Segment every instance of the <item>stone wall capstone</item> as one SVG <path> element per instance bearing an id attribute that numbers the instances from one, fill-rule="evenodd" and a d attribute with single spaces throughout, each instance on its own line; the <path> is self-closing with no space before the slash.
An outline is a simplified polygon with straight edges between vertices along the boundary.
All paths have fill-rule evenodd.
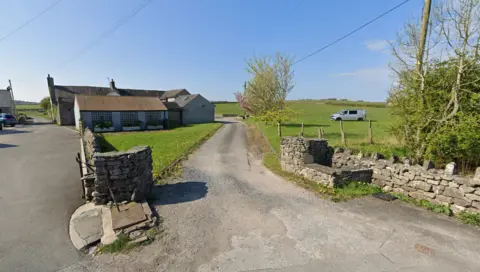
<path id="1" fill-rule="evenodd" d="M 105 204 L 110 201 L 113 201 L 112 194 L 117 202 L 128 201 L 143 201 L 151 192 L 153 186 L 151 149 L 147 146 L 139 146 L 124 152 L 120 152 L 94 153 L 93 158 L 93 162 L 95 169 L 95 177 L 93 197 L 93 201 L 97 204 Z"/>
<path id="2" fill-rule="evenodd" d="M 449 163 L 445 169 L 435 169 L 430 161 L 426 161 L 423 166 L 417 165 L 411 165 L 411 160 L 405 159 L 400 161 L 396 160 L 392 160 L 378 159 L 378 157 L 365 158 L 340 151 L 334 154 L 332 161 L 332 166 L 338 169 L 342 169 L 346 167 L 363 167 L 373 169 L 372 183 L 376 184 L 381 187 L 383 191 L 401 193 L 417 199 L 424 199 L 435 204 L 449 205 L 454 213 L 462 211 L 480 212 L 480 166 L 473 177 L 468 177 L 457 175 L 458 171 L 455 163 Z"/>

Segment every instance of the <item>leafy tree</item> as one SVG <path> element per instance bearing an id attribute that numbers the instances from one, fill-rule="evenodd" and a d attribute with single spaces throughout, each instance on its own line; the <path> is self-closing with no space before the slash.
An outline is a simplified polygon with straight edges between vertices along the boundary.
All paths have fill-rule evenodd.
<path id="1" fill-rule="evenodd" d="M 49 97 L 44 97 L 40 102 L 40 106 L 43 110 L 48 111 L 50 110 L 51 106 L 51 102 Z"/>
<path id="2" fill-rule="evenodd" d="M 480 134 L 480 60 L 479 56 L 480 38 L 480 0 L 460 0 L 458 1 L 440 1 L 435 8 L 435 16 L 431 19 L 424 59 L 419 62 L 423 65 L 420 70 L 416 69 L 419 32 L 419 25 L 415 22 L 406 24 L 404 30 L 398 34 L 397 40 L 392 44 L 393 54 L 396 58 L 396 62 L 391 66 L 396 80 L 390 92 L 389 101 L 394 116 L 398 117 L 398 121 L 392 128 L 395 135 L 412 151 L 412 155 L 420 160 L 428 158 L 440 164 L 455 160 L 465 167 L 469 165 L 479 165 L 480 157 L 478 150 L 478 138 Z"/>
<path id="3" fill-rule="evenodd" d="M 266 122 L 267 123 L 275 124 L 279 123 L 282 124 L 286 122 L 286 121 L 290 121 L 296 119 L 297 113 L 297 112 L 287 107 L 285 107 L 281 109 L 274 109 L 266 111 L 264 114 L 256 117 L 257 120 Z"/>
<path id="4" fill-rule="evenodd" d="M 293 78 L 294 74 L 292 69 L 293 59 L 294 58 L 278 53 L 273 57 L 255 57 L 247 61 L 247 71 L 253 76 L 246 85 L 243 94 L 237 93 L 237 99 L 245 110 L 251 114 L 258 116 L 264 115 L 268 111 L 278 111 L 284 108 L 286 97 L 294 87 Z"/>

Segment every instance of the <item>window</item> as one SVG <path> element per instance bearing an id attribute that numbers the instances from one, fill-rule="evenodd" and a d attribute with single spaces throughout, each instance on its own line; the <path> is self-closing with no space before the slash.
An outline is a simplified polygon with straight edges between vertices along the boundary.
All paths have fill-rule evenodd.
<path id="1" fill-rule="evenodd" d="M 352 115 L 357 115 L 357 110 L 351 111 L 353 110 L 349 111 L 349 114 Z"/>
<path id="2" fill-rule="evenodd" d="M 146 117 L 147 121 L 156 121 L 163 120 L 163 112 L 161 111 L 158 111 L 154 112 L 146 112 Z"/>
<path id="3" fill-rule="evenodd" d="M 164 112 L 162 111 L 158 111 L 154 112 L 146 112 L 146 117 L 147 125 L 153 126 L 162 125 L 163 123 L 164 116 Z"/>
<path id="4" fill-rule="evenodd" d="M 121 122 L 122 126 L 134 126 L 138 125 L 138 112 L 121 112 Z"/>
<path id="5" fill-rule="evenodd" d="M 348 111 L 343 111 L 342 113 L 343 115 L 347 115 L 348 113 Z"/>
<path id="6" fill-rule="evenodd" d="M 112 122 L 112 113 L 110 112 L 92 112 L 91 114 L 92 118 L 92 122 L 93 124 L 97 124 L 107 122 Z"/>

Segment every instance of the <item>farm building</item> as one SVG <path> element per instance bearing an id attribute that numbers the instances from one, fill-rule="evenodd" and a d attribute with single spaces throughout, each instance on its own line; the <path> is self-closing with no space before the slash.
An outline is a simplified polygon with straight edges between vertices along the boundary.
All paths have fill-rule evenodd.
<path id="1" fill-rule="evenodd" d="M 163 129 L 167 127 L 168 117 L 168 110 L 158 97 L 143 97 L 121 96 L 95 96 L 75 95 L 74 115 L 76 122 L 76 128 L 80 129 L 80 124 L 79 120 L 83 120 L 84 126 L 96 132 L 135 130 L 158 129 Z"/>
<path id="2" fill-rule="evenodd" d="M 209 101 L 199 94 L 194 94 L 192 95 L 186 95 L 180 96 L 175 99 L 175 103 L 182 109 L 181 114 L 181 124 L 192 124 L 214 122 L 214 112 L 215 108 L 213 104 Z"/>
<path id="3" fill-rule="evenodd" d="M 11 94 L 12 93 L 8 90 L 0 90 L 0 113 L 13 113 L 13 102 Z"/>
<path id="4" fill-rule="evenodd" d="M 178 89 L 166 91 L 158 90 L 124 89 L 116 87 L 114 80 L 110 80 L 109 87 L 83 86 L 75 86 L 55 85 L 53 77 L 48 74 L 47 83 L 52 104 L 52 108 L 56 108 L 56 120 L 59 125 L 76 125 L 76 119 L 74 111 L 75 95 L 96 96 L 145 97 L 152 97 L 166 104 L 171 117 L 170 123 L 175 124 L 183 124 L 207 122 L 212 122 L 214 118 L 213 104 L 202 97 L 189 99 L 184 102 L 176 103 L 179 97 L 189 96 L 191 94 L 185 89 Z M 184 112 L 183 105 L 188 109 L 184 116 L 191 116 L 183 119 Z M 198 103 L 202 104 L 199 106 L 194 106 Z"/>

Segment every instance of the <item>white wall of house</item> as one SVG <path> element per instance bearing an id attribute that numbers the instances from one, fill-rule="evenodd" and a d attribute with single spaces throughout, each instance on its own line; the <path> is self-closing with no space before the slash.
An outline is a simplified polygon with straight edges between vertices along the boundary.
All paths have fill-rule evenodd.
<path id="1" fill-rule="evenodd" d="M 200 95 L 198 95 L 184 107 L 182 115 L 183 119 L 183 124 L 190 124 L 205 123 L 214 122 L 214 105 L 209 101 Z"/>

